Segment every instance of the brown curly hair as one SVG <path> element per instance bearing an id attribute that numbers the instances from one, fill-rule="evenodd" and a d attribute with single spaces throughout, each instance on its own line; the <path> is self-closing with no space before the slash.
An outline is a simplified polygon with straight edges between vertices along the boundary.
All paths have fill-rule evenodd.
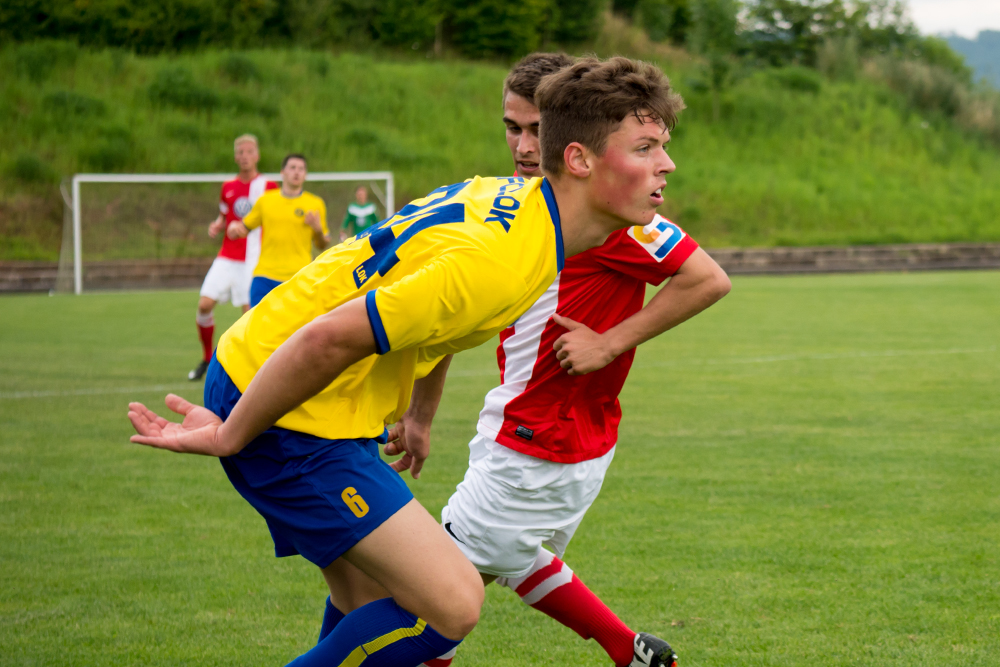
<path id="1" fill-rule="evenodd" d="M 536 90 L 542 78 L 573 64 L 576 59 L 564 53 L 547 53 L 540 52 L 527 55 L 512 67 L 504 82 L 503 89 L 503 94 L 505 98 L 508 92 L 512 92 L 530 101 L 534 100 Z"/>
<path id="2" fill-rule="evenodd" d="M 678 114 L 684 107 L 683 99 L 672 89 L 668 79 L 659 68 L 649 63 L 622 57 L 614 57 L 604 61 L 589 56 L 543 78 L 537 87 L 534 100 L 540 111 L 540 141 L 543 170 L 552 175 L 559 175 L 564 168 L 563 155 L 567 144 L 578 142 L 600 155 L 605 151 L 608 136 L 616 130 L 627 116 L 634 115 L 641 120 L 658 122 L 673 130 Z"/>

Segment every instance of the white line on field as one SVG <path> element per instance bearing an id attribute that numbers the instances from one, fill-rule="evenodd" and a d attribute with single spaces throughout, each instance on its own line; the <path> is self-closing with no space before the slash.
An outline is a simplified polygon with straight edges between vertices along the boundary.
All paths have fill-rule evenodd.
<path id="1" fill-rule="evenodd" d="M 735 358 L 689 359 L 670 361 L 658 361 L 642 362 L 642 367 L 665 367 L 703 365 L 759 364 L 792 361 L 797 361 L 878 358 L 964 354 L 979 354 L 996 352 L 997 346 L 980 348 L 954 348 L 934 350 L 892 350 L 868 352 L 855 352 L 815 354 L 797 354 Z M 121 394 L 179 390 L 201 386 L 191 383 L 182 384 L 97 388 L 69 390 L 29 391 L 0 393 L 0 400 Z M 482 368 L 478 369 L 457 369 L 449 371 L 449 377 L 476 377 L 496 375 L 498 371 L 494 368 Z"/>

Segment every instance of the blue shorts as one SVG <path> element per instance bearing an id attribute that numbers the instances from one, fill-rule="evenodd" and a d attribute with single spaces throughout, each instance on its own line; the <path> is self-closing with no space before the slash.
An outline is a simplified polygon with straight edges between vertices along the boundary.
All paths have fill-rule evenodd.
<path id="1" fill-rule="evenodd" d="M 251 283 L 249 301 L 250 307 L 254 307 L 271 291 L 276 287 L 282 284 L 282 282 L 261 276 L 254 276 Z"/>
<path id="2" fill-rule="evenodd" d="M 326 567 L 413 499 L 412 494 L 398 473 L 381 460 L 377 447 L 386 441 L 385 434 L 376 439 L 332 440 L 273 426 L 258 436 L 237 454 L 219 459 L 233 486 L 265 519 L 275 545 L 275 556 L 281 557 L 299 554 L 321 568 Z M 205 406 L 225 420 L 242 395 L 214 356 L 206 375 L 204 396 Z"/>

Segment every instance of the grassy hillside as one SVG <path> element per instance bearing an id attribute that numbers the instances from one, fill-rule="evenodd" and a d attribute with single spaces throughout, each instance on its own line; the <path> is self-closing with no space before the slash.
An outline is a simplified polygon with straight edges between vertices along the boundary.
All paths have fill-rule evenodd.
<path id="1" fill-rule="evenodd" d="M 147 58 L 116 50 L 93 52 L 66 45 L 41 43 L 0 49 L 0 259 L 56 257 L 63 223 L 57 179 L 81 171 L 203 172 L 232 170 L 231 139 L 241 132 L 254 132 L 262 139 L 263 169 L 275 170 L 285 152 L 304 151 L 313 170 L 391 169 L 397 176 L 398 202 L 475 174 L 508 174 L 511 168 L 499 119 L 503 64 L 297 51 L 212 52 Z M 719 121 L 713 121 L 708 93 L 701 92 L 698 67 L 682 57 L 662 63 L 688 102 L 671 149 L 679 170 L 670 180 L 665 212 L 710 246 L 1000 240 L 995 192 L 1000 191 L 1000 153 L 994 148 L 938 120 L 915 115 L 894 93 L 872 82 L 830 83 L 805 70 L 762 70 L 740 79 L 723 97 Z"/>

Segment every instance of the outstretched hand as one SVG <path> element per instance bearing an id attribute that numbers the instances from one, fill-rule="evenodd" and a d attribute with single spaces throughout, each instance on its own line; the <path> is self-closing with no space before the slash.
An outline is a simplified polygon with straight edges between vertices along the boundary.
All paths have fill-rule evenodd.
<path id="1" fill-rule="evenodd" d="M 400 474 L 408 469 L 414 479 L 418 479 L 425 460 L 429 457 L 430 449 L 430 426 L 405 415 L 388 432 L 388 441 L 383 450 L 385 454 L 390 456 L 404 454 L 401 458 L 389 465 Z"/>
<path id="2" fill-rule="evenodd" d="M 219 437 L 219 432 L 223 422 L 218 416 L 206 408 L 197 406 L 174 394 L 167 394 L 165 404 L 174 412 L 184 416 L 182 423 L 171 422 L 153 412 L 141 403 L 135 402 L 129 403 L 128 418 L 138 434 L 130 437 L 131 442 L 181 453 L 192 453 L 213 456 L 225 456 L 237 453 L 223 445 Z"/>
<path id="3" fill-rule="evenodd" d="M 226 225 L 226 221 L 220 216 L 220 217 L 210 223 L 208 227 L 208 234 L 210 238 L 214 239 L 222 232 Z"/>
<path id="4" fill-rule="evenodd" d="M 553 348 L 562 368 L 566 369 L 569 375 L 581 375 L 601 369 L 613 361 L 616 356 L 605 337 L 595 332 L 584 324 L 576 322 L 568 318 L 555 314 L 552 320 L 558 325 L 569 330 L 555 341 Z"/>
<path id="5" fill-rule="evenodd" d="M 305 212 L 304 220 L 306 224 L 316 232 L 322 234 L 322 228 L 318 211 L 313 210 Z"/>
<path id="6" fill-rule="evenodd" d="M 248 228 L 240 222 L 233 222 L 227 226 L 227 235 L 230 239 L 235 240 L 247 237 L 249 232 Z"/>

